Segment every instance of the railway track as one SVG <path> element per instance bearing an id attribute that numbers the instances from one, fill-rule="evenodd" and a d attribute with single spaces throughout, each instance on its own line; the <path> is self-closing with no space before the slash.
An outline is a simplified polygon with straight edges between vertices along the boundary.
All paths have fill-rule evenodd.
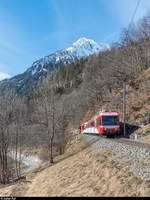
<path id="1" fill-rule="evenodd" d="M 109 141 L 116 142 L 123 144 L 134 146 L 136 146 L 140 148 L 143 148 L 150 149 L 150 142 L 146 142 L 141 140 L 136 140 L 124 138 L 123 137 L 121 138 L 108 138 L 101 136 L 100 136 L 96 134 L 84 134 L 86 135 L 90 135 L 94 137 L 96 137 L 100 139 L 101 138 L 105 139 Z"/>
<path id="2" fill-rule="evenodd" d="M 98 139 L 95 143 L 90 146 L 91 149 L 91 153 L 94 154 L 105 153 L 107 150 L 112 152 L 112 154 L 108 157 L 108 161 L 112 161 L 111 160 L 115 161 L 120 168 L 128 169 L 134 173 L 134 174 L 142 179 L 150 181 L 150 143 L 142 141 L 129 139 L 125 138 L 109 138 L 101 137 L 97 135 L 89 134 L 85 134 L 85 139 L 90 145 L 90 141 L 94 138 Z"/>

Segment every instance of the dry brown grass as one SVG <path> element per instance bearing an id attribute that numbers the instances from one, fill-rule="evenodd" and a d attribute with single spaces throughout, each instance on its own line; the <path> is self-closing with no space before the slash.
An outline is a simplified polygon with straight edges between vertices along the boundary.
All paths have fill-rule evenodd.
<path id="1" fill-rule="evenodd" d="M 149 124 L 145 126 L 144 126 L 136 131 L 134 132 L 138 135 L 140 135 L 144 133 L 145 134 L 146 134 L 150 135 L 150 124 Z M 145 139 L 149 139 L 150 139 L 150 136 L 145 136 L 147 137 L 143 137 L 143 141 Z M 147 141 L 148 140 L 146 140 L 146 141 Z M 141 139 L 142 139 L 142 138 L 141 138 Z"/>
<path id="2" fill-rule="evenodd" d="M 143 190 L 144 192 L 143 185 L 144 182 L 140 179 L 136 177 L 130 172 L 121 169 L 117 169 L 108 162 L 107 163 L 107 158 L 104 154 L 100 154 L 95 156 L 89 156 L 89 152 L 88 154 L 86 149 L 85 151 L 80 153 L 63 161 L 55 166 L 47 169 L 36 176 L 30 188 L 25 195 L 28 196 L 140 196 L 144 195 Z"/>
<path id="3" fill-rule="evenodd" d="M 41 196 L 45 197 L 60 196 L 69 196 L 73 197 L 74 196 L 81 197 L 92 196 L 96 197 L 107 196 L 119 197 L 126 196 L 148 196 L 150 193 L 149 186 L 150 188 L 150 183 L 143 181 L 132 174 L 133 173 L 123 169 L 117 168 L 115 161 L 109 161 L 109 157 L 112 155 L 112 151 L 106 151 L 96 155 L 91 154 L 90 148 L 82 149 L 85 144 L 81 142 L 83 140 L 83 136 L 79 137 L 80 142 L 72 146 L 73 153 L 71 149 L 65 154 L 57 158 L 54 165 L 50 165 L 48 162 L 43 164 L 37 169 L 27 175 L 27 181 L 21 181 L 15 185 L 11 185 L 4 188 L 0 190 L 0 196 Z"/>

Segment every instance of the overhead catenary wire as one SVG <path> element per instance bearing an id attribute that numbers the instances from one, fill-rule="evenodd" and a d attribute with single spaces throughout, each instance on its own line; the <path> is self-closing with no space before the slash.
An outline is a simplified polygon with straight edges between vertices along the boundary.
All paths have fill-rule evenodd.
<path id="1" fill-rule="evenodd" d="M 137 11 L 140 4 L 141 0 L 138 0 L 133 14 L 131 19 L 130 24 L 133 22 Z"/>
<path id="2" fill-rule="evenodd" d="M 123 81 L 123 115 L 124 129 L 123 127 L 124 131 L 123 129 L 124 136 L 125 138 L 126 134 L 126 83 L 127 82 Z M 129 25 L 131 25 L 133 22 L 137 11 L 140 4 L 141 0 L 138 0 L 133 14 Z"/>

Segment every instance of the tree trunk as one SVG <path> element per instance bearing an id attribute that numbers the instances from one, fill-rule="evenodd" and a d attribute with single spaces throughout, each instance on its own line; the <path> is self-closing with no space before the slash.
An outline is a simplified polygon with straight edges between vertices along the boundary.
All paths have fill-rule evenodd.
<path id="1" fill-rule="evenodd" d="M 19 178 L 18 167 L 17 154 L 18 156 L 18 128 L 17 126 L 16 133 L 16 139 L 15 137 L 16 141 L 16 153 L 15 158 L 16 166 L 16 170 L 17 178 Z"/>
<path id="2" fill-rule="evenodd" d="M 50 142 L 50 163 L 53 164 L 54 163 L 53 160 L 53 149 L 52 151 L 53 143 L 53 137 L 51 137 Z"/>

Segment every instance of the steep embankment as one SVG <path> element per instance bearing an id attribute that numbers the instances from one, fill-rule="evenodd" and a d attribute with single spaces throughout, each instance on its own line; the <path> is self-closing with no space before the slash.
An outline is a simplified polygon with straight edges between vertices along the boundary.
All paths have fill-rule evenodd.
<path id="1" fill-rule="evenodd" d="M 118 163 L 109 159 L 113 156 L 113 151 L 106 149 L 101 150 L 100 153 L 94 150 L 93 147 L 97 142 L 101 142 L 101 138 L 97 137 L 90 139 L 88 147 L 83 137 L 90 137 L 88 136 L 82 136 L 78 135 L 78 139 L 76 144 L 72 144 L 66 153 L 55 160 L 55 164 L 51 165 L 47 163 L 43 164 L 37 169 L 27 175 L 26 181 L 22 181 L 14 185 L 0 189 L 0 195 L 3 196 L 100 196 L 147 196 L 150 194 L 148 181 L 143 181 L 135 176 L 125 168 L 121 166 L 119 167 Z"/>
<path id="2" fill-rule="evenodd" d="M 90 136 L 83 136 L 87 139 L 88 137 L 89 146 L 85 149 L 55 165 L 51 167 L 46 169 L 42 172 L 37 175 L 33 181 L 29 189 L 25 194 L 27 196 L 100 196 L 148 196 L 150 191 L 149 190 L 149 181 L 145 181 L 135 176 L 132 172 L 127 169 L 127 165 L 129 166 L 133 164 L 132 160 L 129 164 L 129 159 L 127 162 L 128 153 L 116 153 L 112 147 L 111 151 L 105 144 L 105 141 L 101 138 Z M 141 166 L 143 162 L 139 159 Z M 116 146 L 114 143 L 114 149 Z M 135 159 L 137 160 L 137 156 Z"/>

